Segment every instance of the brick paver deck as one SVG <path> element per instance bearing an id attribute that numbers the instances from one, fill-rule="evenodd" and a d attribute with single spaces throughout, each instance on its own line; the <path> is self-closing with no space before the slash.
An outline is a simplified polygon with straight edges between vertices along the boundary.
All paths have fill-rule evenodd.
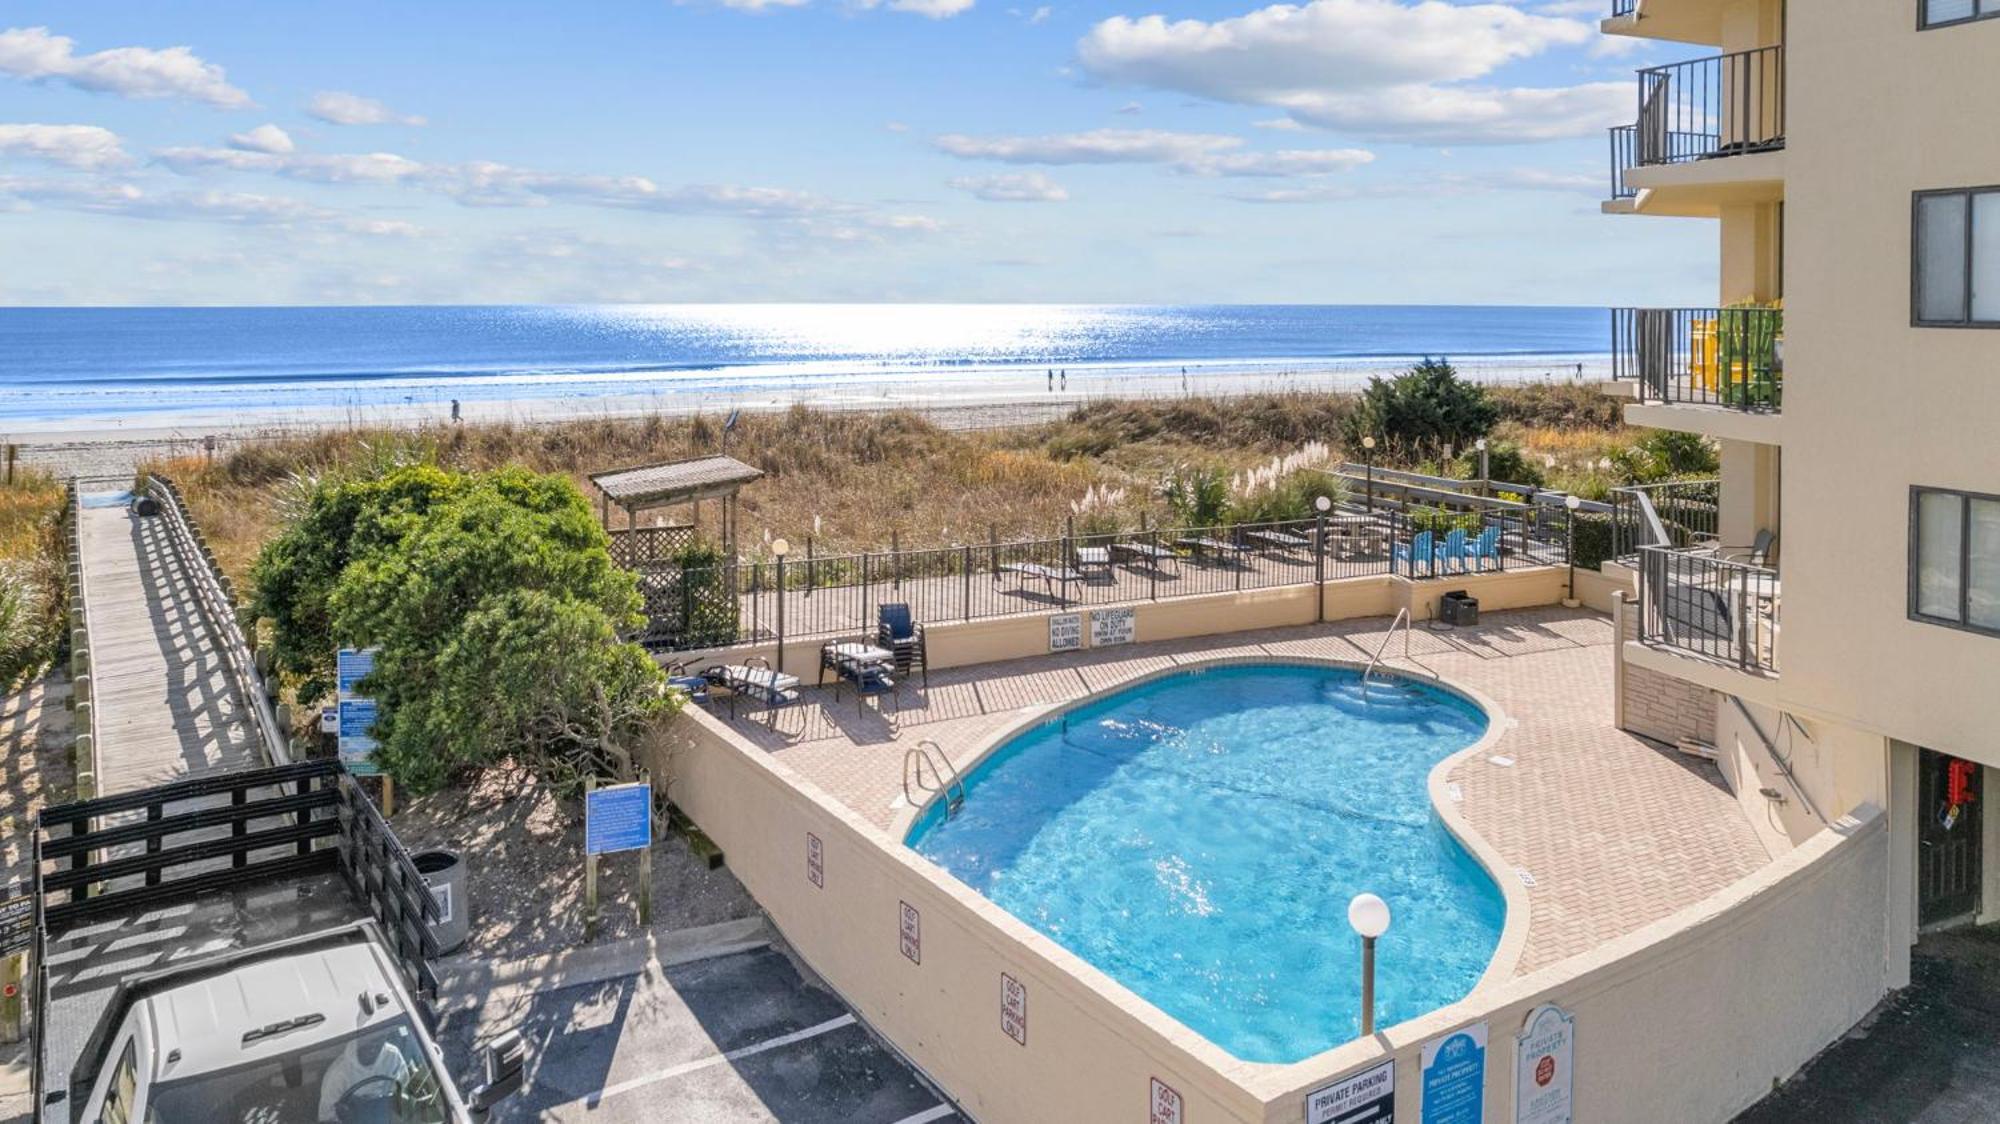
<path id="1" fill-rule="evenodd" d="M 1461 762 L 1448 779 L 1460 786 L 1466 818 L 1531 884 L 1529 937 L 1516 971 L 1525 973 L 1590 949 L 1701 899 L 1760 867 L 1770 858 L 1712 767 L 1612 728 L 1612 627 L 1608 618 L 1582 610 L 1542 609 L 1489 615 L 1481 626 L 1440 633 L 1417 629 L 1406 661 L 1400 636 L 1390 644 L 1391 664 L 1435 674 L 1488 695 L 1513 719 L 1488 757 Z M 929 687 L 907 683 L 896 702 L 856 704 L 851 693 L 807 690 L 805 700 L 772 714 L 746 711 L 732 725 L 747 740 L 771 752 L 887 832 L 903 805 L 900 772 L 906 747 L 920 739 L 933 739 L 956 761 L 964 761 L 995 734 L 1020 721 L 1022 708 L 1080 698 L 1157 669 L 1223 655 L 1301 655 L 1365 661 L 1388 632 L 1387 618 L 1367 619 L 1108 649 L 934 672 Z"/>

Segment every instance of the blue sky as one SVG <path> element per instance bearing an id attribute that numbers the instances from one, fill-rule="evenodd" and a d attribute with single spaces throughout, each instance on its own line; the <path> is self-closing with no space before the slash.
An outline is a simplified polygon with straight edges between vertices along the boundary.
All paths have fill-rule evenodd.
<path id="1" fill-rule="evenodd" d="M 733 0 L 546 2 L 10 3 L 0 14 L 0 303 L 13 305 L 848 300 L 1678 304 L 1712 301 L 1716 235 L 1712 223 L 1599 215 L 1608 176 L 1604 127 L 1631 118 L 1634 67 L 1694 55 L 1696 50 L 1599 37 L 1596 0 L 1492 3 L 1344 0 L 1263 6 L 1247 0 Z"/>

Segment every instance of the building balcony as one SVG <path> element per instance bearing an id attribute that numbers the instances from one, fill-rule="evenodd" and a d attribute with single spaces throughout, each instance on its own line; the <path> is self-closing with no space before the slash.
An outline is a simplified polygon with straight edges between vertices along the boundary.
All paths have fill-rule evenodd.
<path id="1" fill-rule="evenodd" d="M 1735 307 L 1731 308 L 1620 308 L 1612 310 L 1612 389 L 1632 402 L 1625 409 L 1628 423 L 1698 433 L 1714 438 L 1780 445 L 1784 383 L 1783 311 L 1777 308 Z"/>
<path id="2" fill-rule="evenodd" d="M 1717 533 L 1722 521 L 1721 481 L 1697 479 L 1613 490 L 1613 561 L 1637 574 L 1638 643 L 1658 669 L 1738 694 L 1759 692 L 1727 681 L 1745 675 L 1765 684 L 1777 676 L 1781 581 L 1776 564 L 1776 535 L 1759 533 L 1756 542 L 1738 548 L 1721 543 Z"/>
<path id="3" fill-rule="evenodd" d="M 1772 201 L 1782 197 L 1785 136 L 1784 48 L 1773 46 L 1638 71 L 1638 112 L 1636 124 L 1611 129 L 1612 198 L 1605 210 L 1691 216 L 1714 216 L 1724 204 Z"/>
<path id="4" fill-rule="evenodd" d="M 1731 0 L 1611 0 L 1610 16 L 1601 22 L 1601 31 L 1606 34 L 1722 46 L 1724 37 L 1724 17 Z"/>

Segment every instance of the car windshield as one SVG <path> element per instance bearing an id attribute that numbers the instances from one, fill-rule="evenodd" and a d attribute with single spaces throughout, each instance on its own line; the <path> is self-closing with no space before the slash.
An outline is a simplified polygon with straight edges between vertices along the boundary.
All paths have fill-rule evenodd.
<path id="1" fill-rule="evenodd" d="M 450 1124 L 452 1116 L 441 1082 L 407 1017 L 401 1017 L 340 1039 L 320 1042 L 293 1052 L 228 1069 L 152 1086 L 144 1114 L 146 1124 L 287 1124 L 294 1121 L 327 1124 Z"/>

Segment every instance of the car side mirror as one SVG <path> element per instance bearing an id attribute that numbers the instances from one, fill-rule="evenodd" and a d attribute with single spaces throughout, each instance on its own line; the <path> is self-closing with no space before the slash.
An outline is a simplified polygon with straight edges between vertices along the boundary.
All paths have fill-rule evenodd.
<path id="1" fill-rule="evenodd" d="M 484 1118 L 498 1103 L 519 1090 L 523 1081 L 526 1050 L 525 1041 L 518 1031 L 509 1030 L 487 1045 L 481 1053 L 483 1069 L 483 1083 L 471 1092 L 469 1108 L 476 1118 Z"/>

